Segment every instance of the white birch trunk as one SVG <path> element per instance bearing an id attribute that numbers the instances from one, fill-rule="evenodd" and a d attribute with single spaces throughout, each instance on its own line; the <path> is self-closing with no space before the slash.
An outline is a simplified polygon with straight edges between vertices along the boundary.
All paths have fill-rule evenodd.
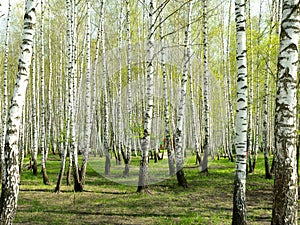
<path id="1" fill-rule="evenodd" d="M 247 156 L 247 79 L 246 38 L 246 33 L 245 0 L 235 0 L 236 29 L 236 41 L 237 45 L 236 49 L 237 71 L 237 100 L 236 123 L 236 137 L 235 141 L 236 155 L 236 168 L 234 182 L 233 209 L 233 213 L 232 224 L 246 224 L 246 178 Z"/>
<path id="2" fill-rule="evenodd" d="M 54 154 L 56 153 L 53 151 L 54 147 L 53 142 L 53 128 L 54 130 L 53 123 L 54 118 L 53 113 L 53 105 L 52 107 L 53 102 L 52 95 L 53 97 L 52 80 L 53 76 L 53 72 L 52 67 L 53 67 L 52 62 L 52 52 L 51 33 L 51 13 L 49 5 L 48 6 L 49 21 L 48 26 L 49 26 L 48 35 L 48 45 L 49 53 L 48 51 L 49 65 L 49 75 L 48 94 L 48 115 L 47 140 L 47 153 L 51 146 L 51 149 Z"/>
<path id="3" fill-rule="evenodd" d="M 283 0 L 281 28 L 280 39 L 280 46 L 278 58 L 278 73 L 275 118 L 275 170 L 274 193 L 272 220 L 272 225 L 287 224 L 297 224 L 298 218 L 298 187 L 297 164 L 296 152 L 297 152 L 296 144 L 297 136 L 297 115 L 296 111 L 297 103 L 297 75 L 299 55 L 298 57 L 299 49 L 298 50 L 300 25 L 299 1 L 291 0 Z"/>
<path id="4" fill-rule="evenodd" d="M 32 130 L 33 128 L 32 135 L 32 159 L 33 165 L 32 169 L 33 171 L 33 175 L 37 176 L 37 165 L 38 147 L 38 135 L 37 114 L 36 87 L 36 76 L 37 78 L 36 71 L 36 56 L 35 58 L 36 51 L 35 42 L 33 45 L 32 65 Z"/>
<path id="5" fill-rule="evenodd" d="M 208 162 L 210 134 L 210 114 L 209 97 L 209 93 L 208 68 L 208 53 L 207 32 L 207 0 L 203 0 L 203 50 L 204 76 L 204 128 L 204 144 L 203 142 L 204 155 L 202 163 L 202 171 L 200 172 L 208 173 Z"/>
<path id="6" fill-rule="evenodd" d="M 121 4 L 119 13 L 118 28 L 118 150 L 117 154 L 115 151 L 116 159 L 116 163 L 119 164 L 121 163 L 120 158 L 120 154 L 121 150 L 123 147 L 123 140 L 124 136 L 122 122 L 122 62 L 121 64 L 122 56 L 123 34 L 122 13 L 123 15 L 123 5 Z"/>
<path id="7" fill-rule="evenodd" d="M 132 134 L 131 130 L 132 122 L 132 110 L 133 112 L 132 105 L 132 99 L 131 82 L 132 78 L 131 65 L 132 64 L 131 59 L 131 34 L 130 13 L 130 1 L 126 0 L 126 25 L 127 45 L 127 97 L 127 102 L 128 122 L 128 138 L 126 152 L 124 159 L 125 165 L 125 169 L 123 175 L 125 176 L 129 176 L 129 169 L 131 157 L 132 141 Z"/>
<path id="8" fill-rule="evenodd" d="M 103 87 L 103 95 L 104 101 L 103 99 L 104 117 L 104 141 L 105 161 L 105 175 L 109 175 L 110 173 L 110 167 L 111 165 L 109 151 L 109 117 L 108 96 L 107 92 L 108 86 L 107 88 L 108 79 L 106 67 L 106 58 L 105 33 L 104 14 L 105 0 L 101 0 L 101 10 L 100 14 L 101 18 L 101 45 L 102 57 Z"/>
<path id="9" fill-rule="evenodd" d="M 0 201 L 0 224 L 12 224 L 16 213 L 19 189 L 19 169 L 18 165 L 19 157 L 18 140 L 22 115 L 22 110 L 25 103 L 25 99 L 26 91 L 29 79 L 31 59 L 32 55 L 33 42 L 35 30 L 36 18 L 36 0 L 26 0 L 25 11 L 21 52 L 19 58 L 18 71 L 14 90 L 8 115 L 8 120 L 4 152 L 5 152 L 4 159 L 3 177 L 2 184 L 2 189 Z"/>
<path id="10" fill-rule="evenodd" d="M 175 175 L 175 164 L 174 151 L 173 151 L 171 138 L 170 131 L 170 122 L 169 101 L 168 89 L 167 80 L 167 72 L 166 68 L 165 49 L 165 44 L 163 38 L 163 28 L 162 19 L 160 19 L 160 37 L 162 46 L 161 53 L 161 63 L 163 79 L 163 86 L 164 106 L 165 127 L 165 140 L 166 138 L 165 149 L 166 147 L 168 153 L 168 157 L 169 175 L 171 176 Z"/>
<path id="11" fill-rule="evenodd" d="M 70 146 L 70 160 L 69 169 L 72 165 L 73 169 L 74 185 L 74 191 L 82 191 L 83 188 L 80 182 L 78 164 L 78 152 L 76 138 L 75 108 L 75 104 L 76 88 L 76 80 L 75 82 L 77 64 L 76 59 L 76 44 L 73 42 L 76 42 L 75 33 L 76 27 L 75 23 L 76 17 L 76 2 L 70 2 L 70 0 L 66 0 L 67 9 L 68 27 L 68 32 L 67 30 L 68 38 L 68 80 L 69 84 L 68 85 L 69 89 L 68 106 L 68 123 Z"/>
<path id="12" fill-rule="evenodd" d="M 40 27 L 41 37 L 41 115 L 40 117 L 41 125 L 40 146 L 42 158 L 41 161 L 42 165 L 43 183 L 47 185 L 48 183 L 49 185 L 49 181 L 46 170 L 46 158 L 47 158 L 45 138 L 46 134 L 45 121 L 46 106 L 45 105 L 45 71 L 44 73 L 45 67 L 45 48 L 44 41 L 45 43 L 44 34 L 44 2 L 45 1 L 41 0 L 41 23 Z"/>
<path id="13" fill-rule="evenodd" d="M 184 61 L 182 73 L 181 85 L 180 100 L 178 112 L 178 117 L 176 126 L 175 147 L 176 170 L 177 179 L 178 181 L 178 185 L 187 188 L 187 182 L 184 175 L 183 165 L 184 163 L 184 156 L 183 152 L 185 152 L 184 146 L 184 137 L 187 135 L 184 131 L 184 125 L 186 106 L 186 96 L 187 92 L 186 90 L 188 75 L 188 68 L 190 59 L 191 43 L 190 44 L 191 38 L 191 17 L 193 4 L 193 0 L 189 4 L 187 24 L 185 32 L 184 49 Z"/>
<path id="14" fill-rule="evenodd" d="M 91 81 L 90 83 L 91 77 L 90 73 L 91 69 L 91 17 L 91 4 L 89 0 L 86 3 L 87 16 L 86 27 L 86 96 L 85 101 L 86 99 L 85 116 L 85 131 L 84 146 L 82 163 L 81 172 L 81 182 L 84 186 L 85 181 L 85 177 L 88 158 L 88 157 L 90 150 L 91 126 L 92 128 L 91 119 Z"/>
<path id="15" fill-rule="evenodd" d="M 150 0 L 149 5 L 149 22 L 148 41 L 147 52 L 148 50 L 147 70 L 148 68 L 147 75 L 147 79 L 146 102 L 146 107 L 144 117 L 144 136 L 142 140 L 142 147 L 140 163 L 139 179 L 138 184 L 137 192 L 140 192 L 147 188 L 148 184 L 148 163 L 149 151 L 151 147 L 150 135 L 151 131 L 152 119 L 153 115 L 154 93 L 154 67 L 153 63 L 154 57 L 154 17 L 154 8 L 155 0 Z"/>
<path id="16" fill-rule="evenodd" d="M 8 47 L 9 42 L 10 22 L 11 5 L 10 0 L 8 0 L 8 10 L 6 28 L 5 46 L 4 61 L 4 65 L 3 84 L 3 95 L 2 124 L 0 150 L 0 175 L 2 175 L 3 166 L 4 160 L 5 136 L 7 127 L 7 126 L 8 96 L 8 84 L 7 80 L 8 68 L 8 63 L 9 45 Z"/>

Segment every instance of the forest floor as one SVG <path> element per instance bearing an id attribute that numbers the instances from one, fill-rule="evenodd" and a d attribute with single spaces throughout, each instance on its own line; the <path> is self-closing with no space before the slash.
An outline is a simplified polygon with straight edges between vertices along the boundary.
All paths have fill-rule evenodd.
<path id="1" fill-rule="evenodd" d="M 186 160 L 184 170 L 189 187 L 185 189 L 177 186 L 176 176 L 154 183 L 149 187 L 149 191 L 144 193 L 136 193 L 137 186 L 119 182 L 126 179 L 119 175 L 118 181 L 102 176 L 93 163 L 89 163 L 87 172 L 85 190 L 80 193 L 73 193 L 73 186 L 67 186 L 64 180 L 60 194 L 53 193 L 55 187 L 60 167 L 60 158 L 55 155 L 50 155 L 47 164 L 47 170 L 51 185 L 42 185 L 42 175 L 33 176 L 31 171 L 24 169 L 22 175 L 18 205 L 15 224 L 108 224 L 211 224 L 231 224 L 232 210 L 232 201 L 234 170 L 235 164 L 226 159 L 214 160 L 209 161 L 209 176 L 199 173 L 199 167 L 195 166 L 194 157 L 190 157 Z M 256 172 L 247 176 L 247 208 L 249 224 L 270 224 L 272 207 L 272 192 L 273 180 L 264 180 L 263 158 L 259 155 Z M 149 171 L 159 166 L 151 160 Z M 138 157 L 132 159 L 132 164 L 138 165 Z M 167 162 L 167 158 L 162 161 Z M 112 165 L 116 162 L 112 161 Z"/>

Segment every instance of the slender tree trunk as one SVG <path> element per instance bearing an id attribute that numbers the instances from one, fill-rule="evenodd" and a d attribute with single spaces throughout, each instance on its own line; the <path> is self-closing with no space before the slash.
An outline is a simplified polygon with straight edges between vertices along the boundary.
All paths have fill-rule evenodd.
<path id="1" fill-rule="evenodd" d="M 180 186 L 187 188 L 187 182 L 185 178 L 183 167 L 184 161 L 184 156 L 183 152 L 186 150 L 183 147 L 184 142 L 183 141 L 184 137 L 186 134 L 183 129 L 184 129 L 184 124 L 186 105 L 186 96 L 187 92 L 186 90 L 188 74 L 188 67 L 190 59 L 191 43 L 191 17 L 193 4 L 193 0 L 189 4 L 188 18 L 187 22 L 187 26 L 185 31 L 184 52 L 184 61 L 182 74 L 181 85 L 180 103 L 178 111 L 178 116 L 176 128 L 175 154 L 176 164 L 176 172 L 178 184 Z"/>
<path id="2" fill-rule="evenodd" d="M 258 152 L 259 150 L 259 144 L 260 124 L 260 113 L 257 112 L 260 112 L 260 100 L 259 102 L 260 97 L 259 72 L 259 63 L 260 59 L 259 52 L 257 52 L 256 57 L 256 66 L 257 64 L 256 73 L 256 97 L 257 101 L 255 105 L 256 105 L 256 113 L 257 111 L 255 118 L 255 133 L 254 138 L 253 155 L 252 172 L 254 172 L 256 165 Z M 259 9 L 258 24 L 258 33 L 259 35 L 261 31 L 262 11 L 262 1 L 260 1 Z M 257 41 L 257 46 L 261 45 L 260 44 L 260 38 L 258 38 Z"/>
<path id="3" fill-rule="evenodd" d="M 300 26 L 299 1 L 291 0 L 283 0 L 282 15 L 280 38 L 280 47 L 278 59 L 278 73 L 275 118 L 275 168 L 274 195 L 272 217 L 272 225 L 291 224 L 297 224 L 298 218 L 298 188 L 297 165 L 296 155 L 297 151 L 296 147 L 297 133 L 296 115 L 297 99 L 296 95 L 297 89 L 297 81 L 298 57 L 299 49 L 298 49 Z"/>
<path id="4" fill-rule="evenodd" d="M 265 171 L 265 178 L 267 179 L 271 179 L 272 177 L 271 172 L 270 174 L 269 153 L 269 149 L 270 145 L 268 137 L 269 129 L 268 130 L 269 126 L 268 127 L 269 121 L 268 122 L 269 114 L 269 80 L 270 60 L 270 54 L 272 34 L 273 24 L 273 20 L 274 14 L 273 16 L 274 6 L 274 2 L 273 0 L 272 6 L 271 17 L 270 21 L 268 41 L 267 54 L 266 64 L 265 79 L 264 89 L 263 110 L 263 133 L 262 131 L 263 137 L 263 143 L 262 148 L 264 153 Z"/>
<path id="5" fill-rule="evenodd" d="M 115 152 L 116 163 L 118 164 L 122 163 L 118 160 L 120 159 L 119 153 L 120 155 L 121 150 L 123 147 L 123 142 L 124 136 L 122 118 L 122 69 L 122 55 L 123 35 L 123 22 L 122 18 L 123 10 L 123 5 L 121 4 L 119 12 L 118 29 L 118 152 Z"/>
<path id="6" fill-rule="evenodd" d="M 47 185 L 49 184 L 49 181 L 48 176 L 46 170 L 46 161 L 47 155 L 46 151 L 45 134 L 46 130 L 45 125 L 45 115 L 46 111 L 45 100 L 45 71 L 44 73 L 45 65 L 45 59 L 44 32 L 44 2 L 45 1 L 41 0 L 41 27 L 40 25 L 41 33 L 41 105 L 42 103 L 41 110 L 41 118 L 40 116 L 41 124 L 40 147 L 41 149 L 42 159 L 41 164 L 42 162 L 42 165 L 43 183 Z"/>
<path id="7" fill-rule="evenodd" d="M 173 149 L 171 145 L 170 125 L 169 116 L 170 118 L 169 105 L 168 87 L 167 82 L 167 75 L 165 55 L 165 44 L 163 38 L 163 25 L 160 18 L 160 37 L 162 46 L 161 53 L 161 62 L 163 78 L 163 87 L 164 103 L 164 107 L 165 127 L 165 137 L 166 141 L 165 142 L 165 149 L 166 147 L 168 153 L 168 157 L 169 175 L 171 176 L 175 175 L 175 161 Z"/>
<path id="8" fill-rule="evenodd" d="M 51 149 L 53 153 L 54 154 L 55 154 L 53 142 L 53 131 L 54 127 L 53 126 L 53 118 L 54 120 L 53 111 L 53 105 L 52 107 L 53 101 L 52 97 L 53 95 L 52 83 L 53 81 L 53 73 L 52 66 L 53 68 L 52 61 L 52 52 L 51 33 L 51 13 L 49 5 L 48 6 L 49 21 L 48 26 L 49 26 L 48 31 L 48 47 L 49 53 L 48 51 L 49 65 L 49 75 L 48 94 L 48 122 L 47 133 L 48 131 L 47 138 L 47 148 L 48 150 Z"/>
<path id="9" fill-rule="evenodd" d="M 127 38 L 127 97 L 128 95 L 127 100 L 128 122 L 128 138 L 126 152 L 124 160 L 125 162 L 125 168 L 123 174 L 125 177 L 129 176 L 130 163 L 131 159 L 132 139 L 132 134 L 131 130 L 132 122 L 132 99 L 131 82 L 132 78 L 131 71 L 131 63 L 132 65 L 131 58 L 131 36 L 130 15 L 130 1 L 126 0 L 126 26 L 127 32 L 126 30 Z"/>
<path id="10" fill-rule="evenodd" d="M 231 71 L 230 60 L 226 63 L 226 87 L 228 95 L 227 98 L 227 111 L 229 116 L 227 117 L 229 118 L 228 123 L 228 130 L 229 154 L 229 159 L 233 162 L 235 161 L 234 160 L 232 152 L 233 144 L 235 135 L 234 134 L 234 118 L 232 102 L 231 89 Z M 231 13 L 229 13 L 228 20 L 227 35 L 226 52 L 225 54 L 227 59 L 230 59 L 230 38 L 231 32 L 230 33 L 231 23 Z M 229 7 L 228 11 L 231 12 L 232 4 L 232 0 L 230 0 L 229 3 Z"/>
<path id="11" fill-rule="evenodd" d="M 85 122 L 85 146 L 83 151 L 83 155 L 81 171 L 80 176 L 81 174 L 81 184 L 84 185 L 85 183 L 85 177 L 88 158 L 88 157 L 90 150 L 91 126 L 92 128 L 91 119 L 91 84 L 90 80 L 91 78 L 90 74 L 91 68 L 91 54 L 90 50 L 91 42 L 91 8 L 91 4 L 89 0 L 86 3 L 87 16 L 86 27 L 86 93 Z"/>
<path id="12" fill-rule="evenodd" d="M 209 110 L 210 112 L 209 105 L 209 91 L 208 70 L 208 53 L 207 32 L 207 0 L 203 0 L 203 52 L 204 50 L 203 55 L 204 62 L 203 60 L 204 66 L 204 121 L 205 125 L 204 132 L 204 144 L 203 142 L 204 155 L 202 163 L 202 170 L 201 172 L 208 174 L 208 161 L 209 149 L 210 129 L 210 115 Z"/>
<path id="13" fill-rule="evenodd" d="M 238 87 L 237 94 L 236 127 L 236 138 L 235 142 L 236 154 L 236 168 L 234 182 L 233 207 L 233 212 L 232 225 L 242 225 L 247 224 L 246 209 L 246 178 L 247 156 L 247 69 L 246 50 L 247 52 L 246 43 L 245 0 L 235 0 L 236 29 L 236 39 L 237 47 L 236 51 L 237 69 L 237 83 Z"/>
<path id="14" fill-rule="evenodd" d="M 251 46 L 250 50 L 249 63 L 250 71 L 250 75 L 248 79 L 248 87 L 249 85 L 248 94 L 248 109 L 249 107 L 248 114 L 248 125 L 247 138 L 247 142 L 248 160 L 249 160 L 247 172 L 252 173 L 253 171 L 253 107 L 254 109 L 253 102 L 253 93 L 254 95 L 253 88 L 254 73 L 253 54 L 253 50 L 252 31 L 251 10 L 251 3 L 252 2 L 248 1 L 248 9 L 247 7 L 248 12 L 249 42 L 249 46 Z"/>
<path id="15" fill-rule="evenodd" d="M 147 75 L 147 79 L 146 102 L 146 108 L 144 118 L 144 136 L 142 140 L 142 149 L 140 163 L 139 179 L 138 184 L 137 192 L 140 192 L 144 190 L 148 187 L 148 165 L 149 151 L 151 147 L 150 141 L 151 125 L 152 125 L 154 94 L 154 66 L 153 64 L 154 56 L 154 8 L 155 0 L 150 0 L 149 5 L 149 23 L 148 44 L 147 48 L 148 54 L 148 59 L 147 64 L 148 68 Z"/>
<path id="16" fill-rule="evenodd" d="M 2 128 L 0 148 L 0 179 L 2 176 L 4 160 L 5 137 L 6 133 L 5 134 L 7 127 L 7 119 L 8 99 L 8 84 L 7 80 L 8 68 L 9 44 L 10 21 L 11 7 L 11 5 L 10 0 L 8 0 L 8 10 L 6 28 L 5 47 L 4 60 L 4 64 L 3 85 L 3 100 L 2 121 Z"/>
<path id="17" fill-rule="evenodd" d="M 110 164 L 111 166 L 109 151 L 109 143 L 108 145 L 109 139 L 109 120 L 108 116 L 109 112 L 108 103 L 108 96 L 107 92 L 108 86 L 108 79 L 106 67 L 106 57 L 105 36 L 105 31 L 104 16 L 104 12 L 105 0 L 101 0 L 101 15 L 100 13 L 101 19 L 101 40 L 102 62 L 103 82 L 103 95 L 104 101 L 103 99 L 104 117 L 104 141 L 105 161 L 105 175 L 109 175 L 110 173 Z"/>
<path id="18" fill-rule="evenodd" d="M 83 187 L 80 181 L 80 172 L 78 166 L 78 153 L 76 137 L 75 109 L 75 105 L 76 87 L 76 69 L 77 65 L 76 58 L 77 57 L 76 50 L 76 43 L 74 43 L 76 39 L 75 37 L 76 33 L 76 14 L 77 10 L 76 2 L 70 2 L 70 0 L 66 0 L 67 9 L 68 27 L 67 33 L 68 35 L 68 75 L 69 79 L 68 80 L 69 84 L 68 111 L 69 115 L 68 116 L 69 133 L 70 147 L 70 154 L 69 173 L 71 165 L 73 169 L 74 187 L 74 191 L 82 191 Z"/>
<path id="19" fill-rule="evenodd" d="M 3 225 L 12 224 L 16 213 L 19 189 L 19 183 L 20 179 L 19 175 L 18 158 L 19 153 L 18 144 L 18 140 L 22 115 L 22 109 L 25 103 L 25 98 L 29 77 L 30 65 L 31 61 L 36 19 L 36 1 L 32 0 L 26 0 L 23 32 L 23 38 L 19 60 L 18 69 L 15 86 L 8 115 L 8 121 L 6 133 L 5 145 L 4 152 L 5 151 L 3 169 L 5 175 L 2 180 L 2 189 L 0 201 L 0 224 Z"/>

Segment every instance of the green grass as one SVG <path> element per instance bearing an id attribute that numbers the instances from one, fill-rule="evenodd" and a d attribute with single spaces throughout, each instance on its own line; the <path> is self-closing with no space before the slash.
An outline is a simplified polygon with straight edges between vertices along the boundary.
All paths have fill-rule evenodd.
<path id="1" fill-rule="evenodd" d="M 71 185 L 67 186 L 64 178 L 62 186 L 62 192 L 58 194 L 53 193 L 56 184 L 60 163 L 58 156 L 51 156 L 47 163 L 47 171 L 51 184 L 47 186 L 42 184 L 42 176 L 40 172 L 36 178 L 27 170 L 23 170 L 16 218 L 14 224 L 231 224 L 233 181 L 235 164 L 226 159 L 215 160 L 209 162 L 209 175 L 200 174 L 198 169 L 194 164 L 194 157 L 187 158 L 184 170 L 190 188 L 185 189 L 178 187 L 176 177 L 168 177 L 166 173 L 167 169 L 167 159 L 157 165 L 151 161 L 149 170 L 154 177 L 148 193 L 136 193 L 137 178 L 134 174 L 140 158 L 133 158 L 132 174 L 128 182 L 121 176 L 123 167 L 116 166 L 112 159 L 112 176 L 103 177 L 103 159 L 92 158 L 88 166 L 85 191 L 81 193 L 74 193 Z M 270 224 L 272 204 L 272 192 L 273 180 L 264 180 L 263 160 L 260 155 L 255 173 L 248 176 L 247 181 L 247 201 L 248 219 L 251 224 Z M 97 163 L 102 166 L 97 167 Z M 155 184 L 157 180 L 161 181 Z"/>

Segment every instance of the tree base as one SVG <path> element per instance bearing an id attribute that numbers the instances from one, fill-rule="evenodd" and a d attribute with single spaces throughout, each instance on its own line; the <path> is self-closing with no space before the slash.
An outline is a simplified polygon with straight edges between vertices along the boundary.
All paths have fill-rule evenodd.
<path id="1" fill-rule="evenodd" d="M 200 172 L 204 174 L 207 176 L 209 175 L 208 168 L 205 169 Z"/>
<path id="2" fill-rule="evenodd" d="M 183 169 L 180 170 L 176 173 L 178 182 L 178 185 L 185 188 L 188 188 L 188 186 L 187 182 L 185 178 Z"/>

